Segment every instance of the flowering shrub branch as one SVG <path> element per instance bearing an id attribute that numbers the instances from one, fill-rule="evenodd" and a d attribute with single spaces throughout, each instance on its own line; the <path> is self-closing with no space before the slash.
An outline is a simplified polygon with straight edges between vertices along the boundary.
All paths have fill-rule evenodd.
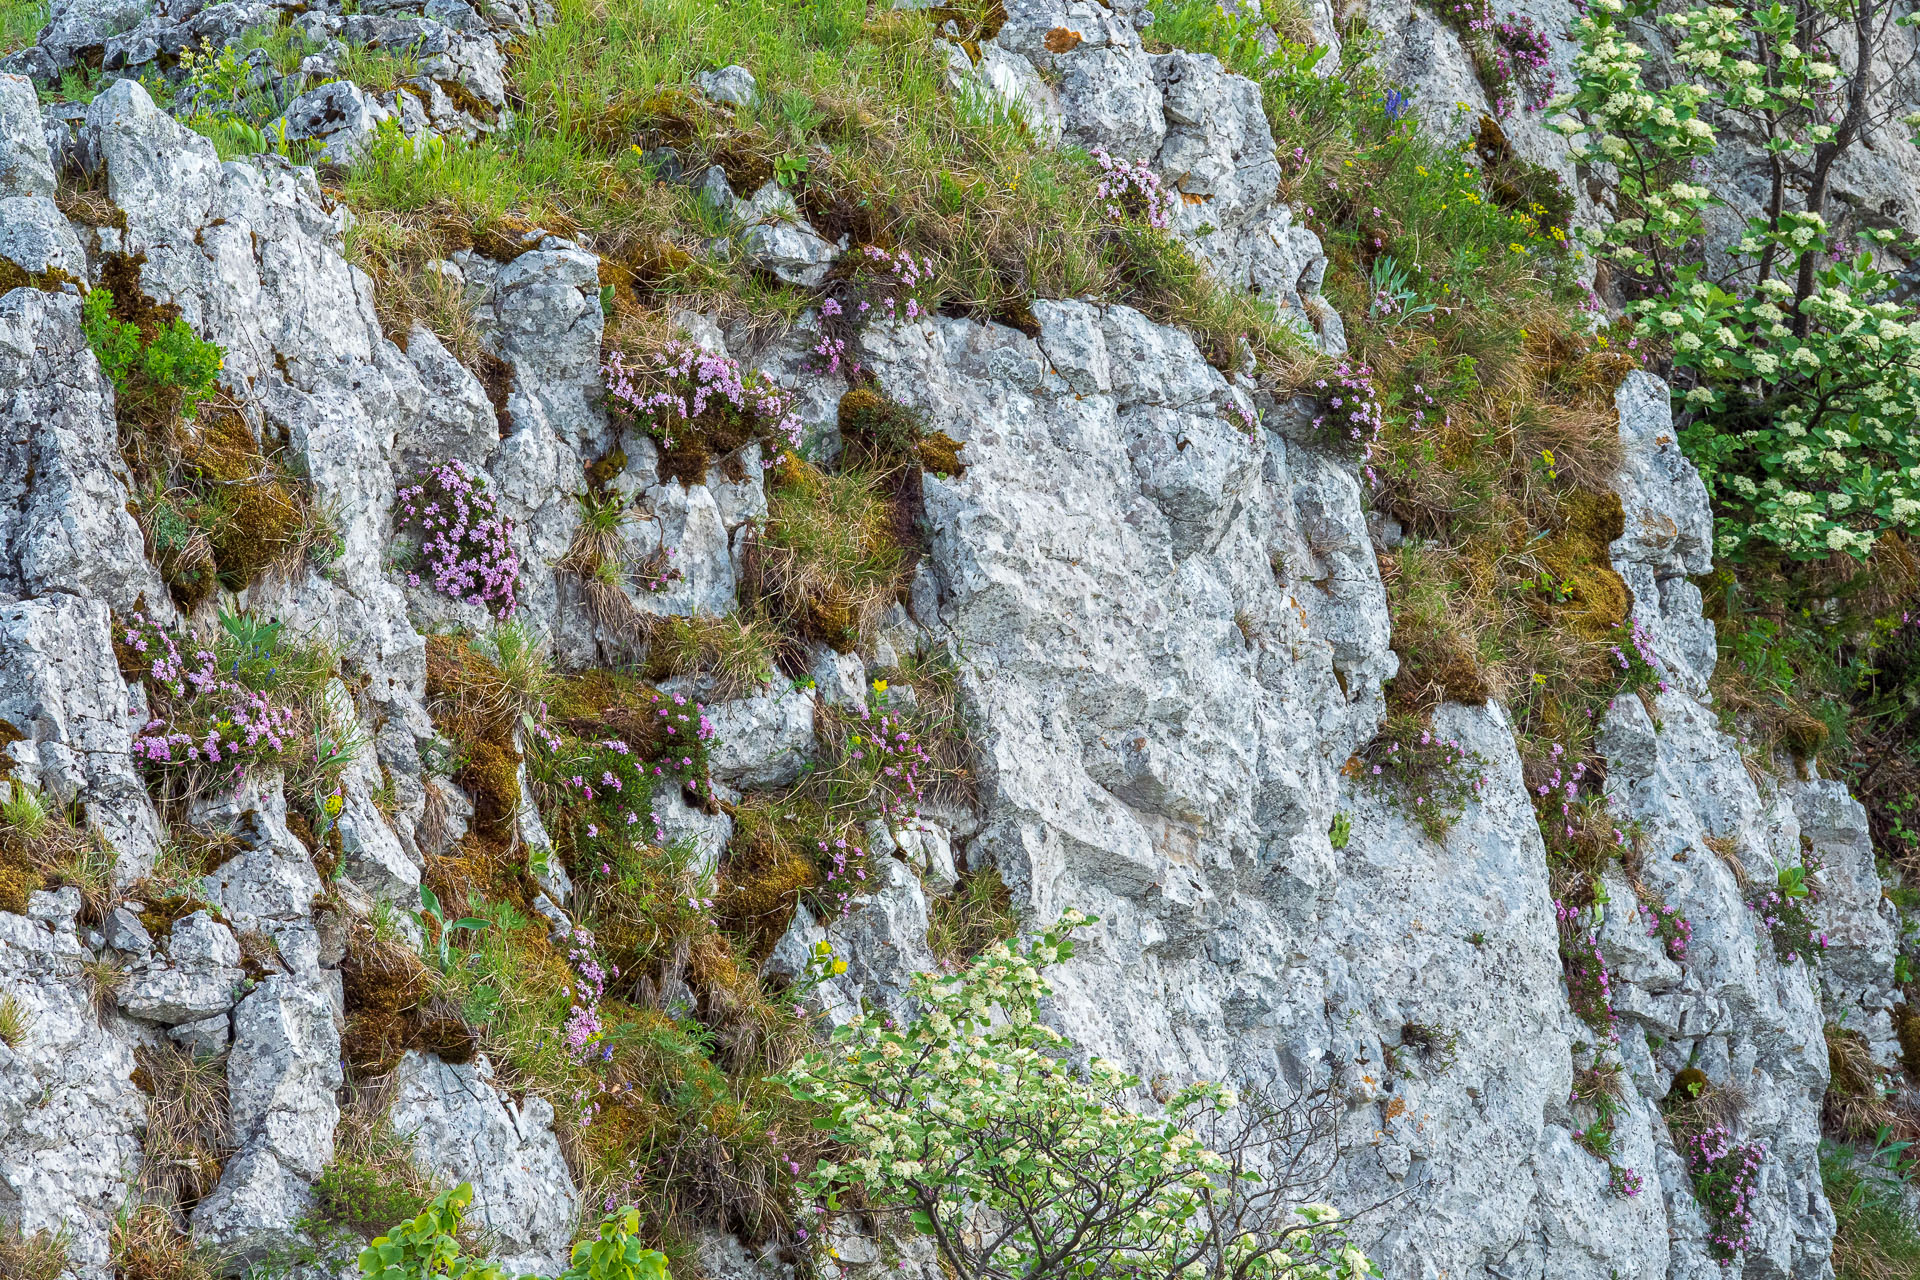
<path id="1" fill-rule="evenodd" d="M 846 1156 L 821 1162 L 803 1185 L 823 1212 L 856 1191 L 869 1209 L 903 1213 L 932 1238 L 945 1264 L 959 1280 L 1056 1280 L 1087 1275 L 1232 1280 L 1329 1280 L 1379 1274 L 1340 1230 L 1344 1221 L 1332 1206 L 1292 1201 L 1284 1172 L 1314 1134 L 1281 1124 L 1225 1125 L 1220 1120 L 1245 1105 L 1263 1122 L 1283 1121 L 1282 1108 L 1267 1110 L 1220 1085 L 1199 1083 L 1175 1093 L 1160 1116 L 1139 1115 L 1125 1101 L 1141 1082 L 1111 1062 L 1093 1058 L 1082 1071 L 1068 1065 L 1072 1044 L 1039 1022 L 1039 1000 L 1050 991 L 1040 971 L 1073 954 L 1073 931 L 1093 921 L 1070 909 L 1046 935 L 1023 946 L 997 943 L 956 976 L 915 975 L 911 990 L 924 1013 L 903 1029 L 860 1015 L 784 1074 L 796 1097 L 826 1110 L 824 1125 Z M 1247 1158 L 1257 1150 L 1282 1171 L 1266 1195 Z M 1198 1125 L 1234 1137 L 1224 1152 L 1210 1149 L 1193 1130 Z"/>
<path id="2" fill-rule="evenodd" d="M 1830 170 L 1849 147 L 1892 119 L 1902 96 L 1875 82 L 1890 26 L 1914 21 L 1870 0 L 1775 0 L 1764 7 L 1708 5 L 1662 15 L 1657 0 L 1595 0 L 1575 28 L 1582 44 L 1575 91 L 1554 103 L 1575 113 L 1556 122 L 1584 158 L 1615 174 L 1614 222 L 1588 240 L 1628 277 L 1629 313 L 1641 334 L 1671 347 L 1675 383 L 1690 414 L 1681 437 L 1723 512 L 1717 545 L 1727 555 L 1770 544 L 1791 556 L 1866 555 L 1883 531 L 1920 529 L 1920 441 L 1910 426 L 1920 408 L 1920 338 L 1912 306 L 1894 301 L 1896 280 L 1864 250 L 1855 255 L 1831 233 L 1826 218 Z M 1730 268 L 1712 275 L 1702 252 L 1708 208 L 1726 203 L 1691 178 L 1719 142 L 1708 111 L 1759 139 L 1772 176 L 1764 211 L 1729 249 Z M 1646 18 L 1665 24 L 1675 39 L 1672 83 L 1652 89 L 1640 79 L 1646 50 L 1627 37 L 1630 23 Z M 1890 244 L 1896 235 L 1868 230 L 1860 238 Z M 1920 111 L 1901 119 L 1909 129 L 1920 127 Z"/>

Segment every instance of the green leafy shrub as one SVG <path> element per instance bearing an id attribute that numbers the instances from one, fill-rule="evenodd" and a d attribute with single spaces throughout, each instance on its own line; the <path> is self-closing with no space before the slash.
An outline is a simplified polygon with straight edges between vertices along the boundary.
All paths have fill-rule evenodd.
<path id="1" fill-rule="evenodd" d="M 1820 1152 L 1820 1169 L 1825 1192 L 1836 1218 L 1832 1258 L 1836 1280 L 1894 1280 L 1920 1273 L 1920 1230 L 1908 1212 L 1902 1168 L 1909 1144 L 1894 1141 L 1884 1131 L 1869 1152 L 1850 1145 L 1822 1141 Z"/>
<path id="2" fill-rule="evenodd" d="M 854 1200 L 870 1211 L 900 1213 L 932 1237 L 945 1269 L 964 1280 L 1007 1277 L 1047 1280 L 1094 1274 L 1170 1278 L 1190 1273 L 1297 1280 L 1379 1274 L 1346 1239 L 1338 1211 L 1329 1205 L 1292 1201 L 1285 1185 L 1250 1192 L 1262 1179 L 1244 1162 L 1245 1142 L 1211 1151 L 1191 1130 L 1222 1131 L 1209 1121 L 1247 1105 L 1252 1123 L 1228 1122 L 1233 1132 L 1272 1142 L 1262 1123 L 1277 1117 L 1221 1085 L 1199 1083 L 1173 1093 L 1162 1116 L 1141 1115 L 1127 1105 L 1140 1080 L 1100 1057 L 1076 1071 L 1072 1044 L 1038 1019 L 1045 967 L 1073 955 L 1072 931 L 1092 921 L 1069 910 L 1052 930 L 1021 947 L 997 943 L 956 976 L 915 975 L 911 991 L 922 1013 L 903 1028 L 878 1015 L 858 1015 L 783 1076 L 796 1097 L 825 1110 L 824 1126 L 843 1156 L 820 1162 L 803 1186 L 826 1209 Z M 979 1238 L 965 1228 L 982 1209 L 1005 1226 L 997 1237 Z"/>
<path id="3" fill-rule="evenodd" d="M 112 290 L 103 286 L 91 290 L 83 303 L 82 329 L 118 395 L 153 401 L 173 400 L 181 417 L 192 419 L 200 402 L 217 391 L 217 378 L 224 364 L 224 352 L 218 345 L 201 340 L 178 317 L 164 323 L 149 337 L 134 323 L 114 318 L 115 299 Z"/>
<path id="4" fill-rule="evenodd" d="M 377 1237 L 358 1256 L 359 1273 L 368 1280 L 427 1280 L 431 1277 L 445 1277 L 449 1280 L 509 1280 L 508 1275 L 493 1264 L 466 1256 L 457 1236 L 473 1196 L 471 1184 L 465 1183 L 437 1197 L 416 1216 L 395 1226 L 387 1235 Z M 604 1218 L 597 1238 L 574 1245 L 570 1267 L 554 1280 L 668 1280 L 665 1254 L 641 1246 L 636 1236 L 639 1226 L 637 1211 L 630 1209 Z"/>

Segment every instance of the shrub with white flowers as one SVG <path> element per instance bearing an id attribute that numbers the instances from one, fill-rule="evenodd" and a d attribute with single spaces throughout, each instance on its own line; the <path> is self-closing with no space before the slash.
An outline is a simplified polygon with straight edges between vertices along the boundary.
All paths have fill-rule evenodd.
<path id="1" fill-rule="evenodd" d="M 1346 1236 L 1338 1209 L 1288 1196 L 1328 1109 L 1270 1106 L 1221 1085 L 1200 1083 L 1172 1094 L 1160 1115 L 1145 1115 L 1128 1106 L 1140 1080 L 1099 1057 L 1077 1069 L 1070 1041 L 1039 1022 L 1039 1000 L 1050 991 L 1040 972 L 1073 953 L 1073 931 L 1093 921 L 1069 910 L 1051 930 L 1024 945 L 997 944 L 955 976 L 916 975 L 911 990 L 922 1014 L 902 1028 L 875 1014 L 857 1017 L 784 1075 L 795 1096 L 819 1106 L 838 1158 L 820 1163 L 802 1188 L 820 1212 L 836 1208 L 850 1191 L 868 1211 L 901 1213 L 929 1235 L 956 1280 L 1056 1280 L 1093 1275 L 1159 1280 L 1343 1280 L 1380 1274 Z M 1228 1138 L 1213 1150 L 1197 1131 Z"/>
<path id="2" fill-rule="evenodd" d="M 1720 511 L 1719 551 L 1734 555 L 1768 543 L 1797 558 L 1868 553 L 1882 532 L 1920 530 L 1920 333 L 1912 306 L 1894 300 L 1895 278 L 1831 233 L 1825 215 L 1831 168 L 1847 148 L 1893 120 L 1899 96 L 1878 82 L 1874 59 L 1853 76 L 1842 72 L 1834 44 L 1881 46 L 1892 24 L 1912 22 L 1866 0 L 1774 0 L 1765 6 L 1705 5 L 1664 13 L 1661 0 L 1594 0 L 1575 27 L 1583 48 L 1575 62 L 1576 90 L 1554 104 L 1571 112 L 1556 122 L 1585 160 L 1613 176 L 1615 220 L 1588 241 L 1627 276 L 1637 331 L 1671 347 L 1675 388 L 1687 413 L 1681 442 L 1703 473 Z M 1702 250 L 1707 208 L 1725 202 L 1692 178 L 1720 142 L 1714 123 L 1758 139 L 1772 175 L 1765 211 L 1729 249 L 1726 271 L 1711 273 Z M 1628 37 L 1632 22 L 1665 25 L 1674 39 L 1670 84 L 1652 88 L 1641 79 L 1648 52 Z M 1868 230 L 1859 239 L 1889 243 L 1895 235 Z M 1916 112 L 1899 121 L 1910 130 L 1920 123 Z"/>

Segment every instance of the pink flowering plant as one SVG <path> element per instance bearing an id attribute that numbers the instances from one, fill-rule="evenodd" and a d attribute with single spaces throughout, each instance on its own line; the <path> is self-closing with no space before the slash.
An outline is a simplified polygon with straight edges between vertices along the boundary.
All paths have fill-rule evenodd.
<path id="1" fill-rule="evenodd" d="M 1651 634 L 1637 615 L 1615 628 L 1615 637 L 1609 646 L 1609 652 L 1616 669 L 1619 692 L 1634 692 L 1646 687 L 1664 693 L 1669 687 L 1664 666 L 1654 651 Z"/>
<path id="2" fill-rule="evenodd" d="M 1094 194 L 1108 219 L 1118 225 L 1163 230 L 1170 229 L 1178 197 L 1163 185 L 1160 177 L 1144 159 L 1129 160 L 1112 156 L 1103 148 L 1096 147 L 1091 154 L 1100 171 Z"/>
<path id="3" fill-rule="evenodd" d="M 1815 922 L 1813 909 L 1821 899 L 1821 890 L 1815 878 L 1823 865 L 1814 853 L 1803 854 L 1802 864 L 1779 867 L 1774 885 L 1758 888 L 1747 898 L 1747 906 L 1761 930 L 1770 938 L 1777 959 L 1785 965 L 1800 961 L 1815 963 L 1828 946 L 1828 939 Z"/>
<path id="4" fill-rule="evenodd" d="M 1614 821 L 1601 788 L 1602 773 L 1587 759 L 1575 759 L 1563 743 L 1553 742 L 1544 760 L 1527 762 L 1523 770 L 1549 860 L 1593 871 L 1608 857 L 1625 855 L 1630 845 L 1630 833 Z"/>
<path id="5" fill-rule="evenodd" d="M 1735 1144 L 1728 1126 L 1715 1123 L 1697 1131 L 1685 1128 L 1674 1136 L 1687 1167 L 1696 1199 L 1709 1221 L 1709 1254 L 1723 1263 L 1730 1263 L 1754 1247 L 1751 1199 L 1759 1183 L 1761 1166 L 1765 1153 L 1765 1143 Z"/>
<path id="6" fill-rule="evenodd" d="M 140 611 L 116 622 L 115 645 L 123 673 L 146 687 L 150 715 L 135 731 L 131 751 L 149 780 L 173 796 L 196 794 L 214 785 L 234 785 L 258 770 L 312 764 L 314 715 L 299 701 L 285 696 L 283 686 L 311 673 L 312 660 L 306 654 L 284 653 L 277 623 L 261 627 L 229 614 L 221 617 L 230 626 L 219 633 L 164 628 Z M 244 643 L 236 632 L 264 635 L 265 642 Z"/>
<path id="7" fill-rule="evenodd" d="M 1373 462 L 1386 421 L 1384 408 L 1374 381 L 1374 372 L 1369 365 L 1342 360 L 1327 376 L 1315 380 L 1312 389 L 1318 400 L 1318 412 L 1311 423 L 1316 435 L 1345 453 L 1359 458 L 1371 484 L 1377 485 Z M 1424 409 L 1418 415 L 1424 420 Z"/>
<path id="8" fill-rule="evenodd" d="M 431 585 L 434 590 L 453 599 L 479 605 L 497 619 L 509 619 L 515 611 L 520 561 L 513 545 L 514 522 L 499 513 L 482 474 L 457 458 L 428 465 L 396 493 L 396 525 L 419 539 L 420 566 L 406 572 L 408 586 Z"/>
<path id="9" fill-rule="evenodd" d="M 936 768 L 923 720 L 907 709 L 890 707 L 887 681 L 878 680 L 867 699 L 855 708 L 825 707 L 821 712 L 821 749 L 817 760 L 808 765 L 802 786 L 820 801 L 830 819 L 814 843 L 823 882 L 813 893 L 819 907 L 827 915 L 846 915 L 866 892 L 869 852 L 857 835 L 868 820 L 879 818 L 894 829 L 909 828 L 918 822 L 927 778 Z"/>
<path id="10" fill-rule="evenodd" d="M 646 689 L 624 697 L 615 714 L 596 717 L 546 714 L 531 719 L 526 756 L 543 817 L 561 845 L 570 850 L 569 869 L 585 881 L 652 883 L 662 848 L 671 842 L 652 812 L 655 794 L 681 788 L 697 803 L 708 803 L 712 787 L 707 777 L 708 748 L 715 732 L 702 704 L 687 696 Z M 704 913 L 705 890 L 676 880 L 669 896 L 693 898 L 693 912 Z"/>
<path id="11" fill-rule="evenodd" d="M 862 379 L 867 372 L 858 359 L 859 335 L 874 321 L 909 322 L 932 316 L 939 299 L 933 258 L 916 258 L 905 250 L 891 250 L 867 243 L 846 258 L 842 273 L 829 281 L 818 309 L 819 337 L 811 349 L 817 368 L 824 373 L 839 373 L 851 383 Z"/>
<path id="12" fill-rule="evenodd" d="M 1530 112 L 1542 111 L 1555 94 L 1556 75 L 1550 61 L 1551 46 L 1543 29 L 1531 17 L 1511 12 L 1497 18 L 1489 0 L 1454 0 L 1443 9 L 1443 17 L 1461 36 L 1499 119 L 1508 118 L 1518 106 Z"/>
<path id="13" fill-rule="evenodd" d="M 1692 927 L 1690 921 L 1675 908 L 1668 908 L 1657 895 L 1648 894 L 1640 903 L 1647 921 L 1646 935 L 1663 941 L 1668 957 L 1676 961 L 1683 961 L 1691 941 Z"/>
<path id="14" fill-rule="evenodd" d="M 1397 713 L 1389 717 L 1380 734 L 1349 761 L 1343 770 L 1349 777 L 1386 795 L 1401 811 L 1411 816 L 1432 839 L 1442 839 L 1464 810 L 1466 804 L 1484 791 L 1486 760 L 1453 738 L 1438 735 L 1416 715 Z"/>
<path id="15" fill-rule="evenodd" d="M 1576 907 L 1557 899 L 1554 904 L 1561 957 L 1570 1006 L 1576 1016 L 1612 1043 L 1618 1040 L 1617 1018 L 1612 1003 L 1611 977 L 1599 944 L 1600 919 L 1597 907 Z"/>
<path id="16" fill-rule="evenodd" d="M 803 430 L 790 393 L 729 357 L 713 353 L 685 340 L 673 339 L 657 350 L 635 358 L 613 349 L 602 368 L 608 408 L 617 420 L 655 440 L 663 454 L 663 471 L 691 484 L 703 481 L 707 464 L 759 441 L 768 467 L 786 450 L 799 448 Z"/>

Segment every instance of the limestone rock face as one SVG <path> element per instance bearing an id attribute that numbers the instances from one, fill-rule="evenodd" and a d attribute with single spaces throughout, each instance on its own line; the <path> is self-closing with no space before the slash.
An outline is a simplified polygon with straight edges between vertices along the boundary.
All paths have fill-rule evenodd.
<path id="1" fill-rule="evenodd" d="M 1347 350 L 1343 322 L 1319 292 L 1327 262 L 1318 239 L 1278 196 L 1284 157 L 1277 157 L 1257 83 L 1226 71 L 1212 54 L 1147 54 L 1139 37 L 1140 17 L 1131 6 L 1098 4 L 1088 0 L 1014 0 L 998 33 L 973 51 L 952 46 L 952 81 L 963 90 L 990 95 L 1021 115 L 1040 136 L 1064 139 L 1123 161 L 1147 161 L 1173 199 L 1172 226 L 1221 279 L 1270 299 L 1286 318 L 1335 355 Z"/>
<path id="2" fill-rule="evenodd" d="M 876 869 L 857 894 L 799 911 L 764 972 L 791 979 L 823 941 L 849 964 L 809 997 L 834 1022 L 869 1003 L 899 1017 L 942 899 L 986 867 L 1000 872 L 1026 925 L 1073 906 L 1101 917 L 1047 1009 L 1060 1030 L 1146 1076 L 1329 1083 L 1347 1150 L 1329 1192 L 1350 1208 L 1396 1199 L 1357 1230 L 1387 1276 L 1708 1280 L 1707 1230 L 1658 1105 L 1689 1064 L 1745 1095 L 1739 1141 L 1767 1144 L 1750 1278 L 1825 1280 L 1833 1225 L 1816 1169 L 1824 1020 L 1843 1011 L 1883 1061 L 1896 1053 L 1895 936 L 1860 807 L 1832 780 L 1759 781 L 1705 699 L 1716 648 L 1693 579 L 1712 565 L 1706 490 L 1676 445 L 1665 386 L 1637 373 L 1618 390 L 1623 535 L 1610 549 L 1666 688 L 1613 702 L 1601 730 L 1611 804 L 1641 830 L 1642 879 L 1695 927 L 1684 959 L 1666 952 L 1617 881 L 1599 943 L 1614 979 L 1624 1073 L 1616 1160 L 1646 1179 L 1638 1197 L 1609 1195 L 1607 1166 L 1577 1145 L 1569 1089 L 1597 1034 L 1568 1005 L 1544 849 L 1502 708 L 1443 706 L 1434 729 L 1479 757 L 1479 785 L 1444 841 L 1343 769 L 1379 728 L 1396 663 L 1364 472 L 1287 431 L 1289 407 L 1136 311 L 1087 301 L 1036 301 L 1036 334 L 947 316 L 867 329 L 860 357 L 885 390 L 963 446 L 964 475 L 924 477 L 926 555 L 864 652 L 799 649 L 769 683 L 723 702 L 693 676 L 668 691 L 709 701 L 713 794 L 660 793 L 646 812 L 705 882 L 724 858 L 741 792 L 789 785 L 814 762 L 822 713 L 855 714 L 911 655 L 944 646 L 978 752 L 978 795 L 865 831 Z M 108 384 L 80 331 L 80 293 L 124 255 L 142 290 L 228 352 L 222 380 L 261 439 L 282 442 L 340 525 L 339 559 L 248 588 L 245 605 L 336 643 L 345 658 L 327 709 L 357 730 L 323 857 L 276 777 L 249 776 L 170 811 L 186 835 L 221 848 L 196 885 L 204 911 L 150 932 L 133 905 L 83 918 L 79 891 L 40 892 L 0 918 L 0 989 L 24 1009 L 26 1033 L 0 1048 L 0 1220 L 68 1234 L 76 1280 L 110 1276 L 109 1229 L 140 1169 L 146 1104 L 133 1078 L 136 1046 L 176 1044 L 216 1057 L 228 1081 L 231 1157 L 189 1225 L 240 1265 L 297 1244 L 339 1122 L 347 920 L 383 911 L 406 934 L 423 876 L 476 815 L 472 799 L 433 769 L 425 635 L 495 619 L 425 588 L 390 561 L 395 490 L 426 464 L 454 457 L 486 476 L 524 566 L 519 615 L 564 668 L 634 660 L 635 631 L 586 608 L 579 582 L 554 568 L 575 538 L 583 472 L 603 462 L 635 506 L 626 549 L 678 573 L 627 600 L 642 615 L 711 615 L 734 607 L 752 529 L 769 514 L 757 445 L 684 484 L 602 405 L 600 260 L 542 230 L 434 265 L 471 305 L 480 359 L 416 326 L 402 349 L 382 332 L 370 282 L 346 257 L 347 219 L 308 170 L 269 156 L 226 162 L 130 79 L 43 118 L 23 80 L 0 76 L 0 252 L 35 283 L 0 295 L 0 722 L 7 777 L 75 806 L 112 848 L 123 888 L 151 871 L 167 837 L 129 750 L 148 709 L 115 660 L 113 613 L 175 616 L 131 514 Z M 1010 0 L 1001 33 L 953 63 L 956 87 L 1013 102 L 1039 133 L 1148 163 L 1180 195 L 1175 226 L 1223 279 L 1260 291 L 1337 354 L 1345 335 L 1318 288 L 1326 259 L 1280 198 L 1283 172 L 1252 85 L 1202 55 L 1146 53 L 1131 0 Z M 556 1134 L 553 1101 L 509 1092 L 483 1057 L 458 1066 L 412 1051 L 398 1065 L 389 1120 L 436 1179 L 475 1182 L 475 1218 L 509 1271 L 559 1272 L 576 1229 L 594 1217 Z M 410 137 L 506 119 L 496 33 L 539 20 L 539 5 L 433 3 L 291 16 L 318 39 L 417 44 L 425 77 L 399 126 Z M 92 59 L 139 69 L 199 38 L 279 20 L 266 6 L 61 0 L 40 43 L 7 63 L 37 77 Z M 674 322 L 699 345 L 761 368 L 826 448 L 842 385 L 811 366 L 809 318 L 777 342 L 684 314 Z M 1747 904 L 1756 885 L 1811 854 L 1824 864 L 1823 965 L 1782 964 Z M 577 893 L 530 802 L 511 824 L 554 939 L 576 938 Z M 86 227 L 59 214 L 48 132 L 126 216 Z M 1457 82 L 1458 42 L 1418 11 L 1375 10 L 1374 24 Z M 821 279 L 841 245 L 761 244 L 772 274 Z M 777 186 L 726 207 L 767 229 L 811 236 Z M 727 67 L 701 84 L 714 103 L 751 103 L 751 75 Z M 707 1241 L 719 1274 L 760 1265 L 744 1249 Z M 322 97 L 397 115 L 397 104 L 345 85 Z M 125 970 L 113 999 L 92 999 L 86 970 Z M 850 1260 L 881 1252 L 849 1227 L 838 1235 Z"/>
<path id="3" fill-rule="evenodd" d="M 997 865 L 1035 920 L 1075 905 L 1102 918 L 1091 940 L 1055 980 L 1054 1019 L 1087 1048 L 1171 1078 L 1333 1078 L 1345 1092 L 1352 1155 L 1336 1178 L 1336 1200 L 1358 1205 L 1400 1195 L 1393 1218 L 1362 1230 L 1387 1275 L 1707 1276 L 1706 1227 L 1655 1104 L 1690 1060 L 1750 1099 L 1742 1140 L 1765 1142 L 1772 1163 L 1757 1252 L 1778 1275 L 1822 1276 L 1832 1226 L 1817 1170 L 1818 1111 L 1827 1069 L 1813 974 L 1775 961 L 1732 872 L 1701 841 L 1731 837 L 1759 875 L 1798 857 L 1802 806 L 1855 906 L 1848 953 L 1831 977 L 1863 1011 L 1887 1009 L 1886 928 L 1860 846 L 1863 818 L 1820 788 L 1760 789 L 1701 697 L 1714 649 L 1687 575 L 1708 567 L 1706 492 L 1673 443 L 1664 386 L 1637 374 L 1620 391 L 1626 533 L 1613 552 L 1669 679 L 1655 722 L 1636 697 L 1617 701 L 1603 736 L 1616 812 L 1647 831 L 1646 878 L 1698 926 L 1685 967 L 1647 938 L 1623 881 L 1604 938 L 1630 1071 L 1617 1159 L 1659 1190 L 1624 1199 L 1608 1194 L 1608 1167 L 1575 1145 L 1568 1097 L 1577 1044 L 1595 1038 L 1566 1003 L 1543 847 L 1499 709 L 1443 708 L 1435 727 L 1481 757 L 1483 785 L 1442 844 L 1339 769 L 1379 721 L 1380 681 L 1393 673 L 1384 592 L 1370 555 L 1362 489 L 1348 465 L 1266 430 L 1248 437 L 1234 412 L 1239 393 L 1187 341 L 1119 308 L 1044 304 L 1039 337 L 943 319 L 868 336 L 868 355 L 887 389 L 967 445 L 964 478 L 926 481 L 939 616 L 921 619 L 955 638 L 983 752 L 984 811 L 966 858 Z M 1449 1063 L 1442 1071 L 1407 1046 L 1412 1027 L 1443 1029 Z M 869 998 L 888 999 L 895 977 L 853 972 Z M 1337 812 L 1350 816 L 1352 839 L 1337 852 L 1326 835 Z"/>
<path id="4" fill-rule="evenodd" d="M 133 1082 L 135 1037 L 130 1026 L 115 1017 L 103 1024 L 89 996 L 81 965 L 90 955 L 76 931 L 80 892 L 34 893 L 27 916 L 0 912 L 0 990 L 19 1003 L 26 1017 L 26 1035 L 15 1045 L 0 1044 L 0 1211 L 26 1231 L 68 1232 L 69 1262 L 78 1275 L 109 1276 L 109 1231 L 140 1164 L 146 1102 Z"/>
<path id="5" fill-rule="evenodd" d="M 494 1086 L 492 1068 L 484 1057 L 458 1066 L 410 1051 L 396 1070 L 391 1120 L 396 1132 L 412 1142 L 417 1158 L 452 1182 L 469 1181 L 475 1186 L 470 1221 L 497 1237 L 501 1265 L 511 1274 L 556 1275 L 564 1271 L 580 1210 L 574 1185 L 553 1130 L 553 1108 L 535 1095 L 516 1103 Z"/>

